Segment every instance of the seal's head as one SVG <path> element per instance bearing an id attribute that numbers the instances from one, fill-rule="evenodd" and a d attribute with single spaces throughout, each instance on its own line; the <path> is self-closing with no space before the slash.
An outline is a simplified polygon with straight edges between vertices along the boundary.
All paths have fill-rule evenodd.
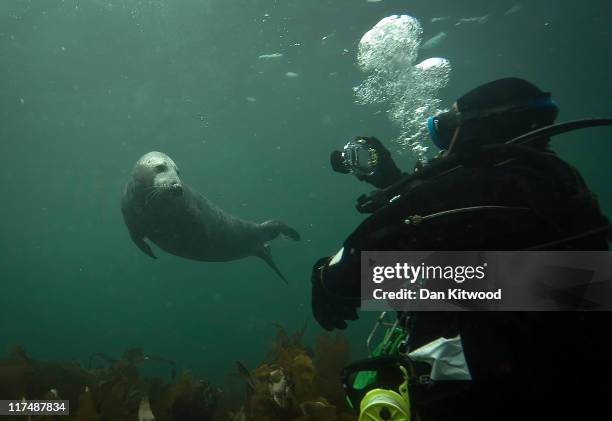
<path id="1" fill-rule="evenodd" d="M 133 169 L 132 178 L 137 189 L 143 192 L 144 198 L 146 203 L 159 198 L 173 198 L 181 196 L 183 191 L 183 185 L 179 175 L 179 169 L 175 162 L 168 156 L 162 152 L 153 151 L 144 155 L 138 160 Z"/>

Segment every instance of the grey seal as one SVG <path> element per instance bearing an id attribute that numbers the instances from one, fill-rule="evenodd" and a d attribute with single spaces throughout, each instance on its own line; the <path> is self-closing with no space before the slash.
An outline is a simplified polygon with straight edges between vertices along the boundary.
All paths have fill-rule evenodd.
<path id="1" fill-rule="evenodd" d="M 152 258 L 156 257 L 146 239 L 168 253 L 190 259 L 201 261 L 229 261 L 251 256 L 256 256 L 262 259 L 286 282 L 286 280 L 274 262 L 267 242 L 282 234 L 296 241 L 300 239 L 298 232 L 283 222 L 272 220 L 260 223 L 244 220 L 229 214 L 181 181 L 179 169 L 175 162 L 166 154 L 154 151 L 142 156 L 136 163 L 123 193 L 121 205 L 124 220 L 133 241 L 143 252 Z"/>

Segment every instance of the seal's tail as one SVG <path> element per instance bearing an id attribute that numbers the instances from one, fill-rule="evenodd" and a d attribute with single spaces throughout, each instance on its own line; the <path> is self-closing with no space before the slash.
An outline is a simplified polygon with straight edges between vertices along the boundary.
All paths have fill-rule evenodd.
<path id="1" fill-rule="evenodd" d="M 299 241 L 300 237 L 299 233 L 294 229 L 285 223 L 280 221 L 272 220 L 261 223 L 260 226 L 263 230 L 264 234 L 264 241 L 269 241 L 277 237 L 281 234 L 295 241 Z"/>
<path id="2" fill-rule="evenodd" d="M 264 244 L 260 251 L 256 256 L 264 260 L 275 272 L 287 285 L 288 283 L 286 279 L 280 271 L 276 265 L 272 257 L 271 250 L 270 246 L 268 244 Z"/>

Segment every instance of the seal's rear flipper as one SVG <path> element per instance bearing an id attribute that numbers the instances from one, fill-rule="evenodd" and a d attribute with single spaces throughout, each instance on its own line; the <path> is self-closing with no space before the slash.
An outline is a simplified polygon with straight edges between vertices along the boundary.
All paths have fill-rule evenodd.
<path id="1" fill-rule="evenodd" d="M 260 226 L 265 231 L 265 237 L 264 241 L 268 241 L 274 239 L 280 234 L 284 235 L 295 241 L 299 241 L 300 237 L 299 233 L 294 229 L 285 223 L 280 221 L 272 220 L 261 223 Z"/>
<path id="2" fill-rule="evenodd" d="M 263 246 L 257 254 L 254 254 L 259 257 L 265 261 L 276 273 L 285 283 L 288 283 L 286 279 L 282 274 L 278 268 L 273 260 L 271 253 L 271 249 L 269 245 L 265 244 Z"/>

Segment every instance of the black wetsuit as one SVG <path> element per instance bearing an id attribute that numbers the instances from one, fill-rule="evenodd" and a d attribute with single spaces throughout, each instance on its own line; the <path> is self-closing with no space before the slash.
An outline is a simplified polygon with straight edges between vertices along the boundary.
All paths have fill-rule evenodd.
<path id="1" fill-rule="evenodd" d="M 345 241 L 342 259 L 330 267 L 319 260 L 321 282 L 325 290 L 336 297 L 337 306 L 349 308 L 357 305 L 360 291 L 360 250 L 520 250 L 561 239 L 609 224 L 578 172 L 551 152 L 534 149 L 509 162 L 494 166 L 481 162 L 474 162 L 448 174 L 415 182 L 399 199 L 366 219 Z M 605 313 L 464 312 L 460 313 L 420 312 L 410 319 L 410 348 L 414 349 L 441 336 L 449 337 L 461 334 L 465 354 L 473 380 L 469 389 L 453 397 L 427 404 L 415 403 L 422 420 L 528 420 L 588 413 L 597 406 L 604 407 L 607 402 L 599 400 L 600 387 L 600 374 L 610 373 L 606 334 L 611 318 Z M 465 212 L 432 219 L 417 225 L 406 225 L 405 218 L 415 215 L 424 216 L 447 210 L 484 205 L 493 205 L 530 208 L 532 212 L 494 211 Z M 608 250 L 607 234 L 601 233 L 544 249 L 549 250 Z"/>

